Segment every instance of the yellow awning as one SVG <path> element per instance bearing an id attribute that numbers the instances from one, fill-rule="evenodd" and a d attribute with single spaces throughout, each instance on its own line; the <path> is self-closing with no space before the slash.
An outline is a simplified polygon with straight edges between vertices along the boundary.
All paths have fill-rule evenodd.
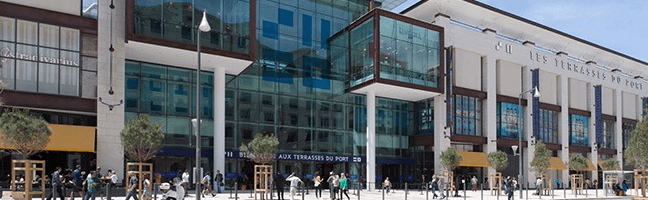
<path id="1" fill-rule="evenodd" d="M 459 166 L 468 167 L 488 167 L 488 164 L 487 157 L 486 153 L 480 152 L 475 152 L 457 151 L 458 154 L 462 157 L 462 161 L 459 164 Z"/>
<path id="2" fill-rule="evenodd" d="M 598 160 L 597 162 L 598 168 L 599 166 L 602 170 L 603 169 L 602 164 L 607 160 Z M 617 165 L 613 167 L 615 168 L 611 170 L 617 170 L 622 169 L 618 166 L 620 165 Z"/>
<path id="3" fill-rule="evenodd" d="M 588 168 L 584 170 L 589 171 L 597 171 L 597 169 L 595 165 L 588 159 L 585 160 L 587 160 Z"/>
<path id="4" fill-rule="evenodd" d="M 49 124 L 52 130 L 52 134 L 49 142 L 44 149 L 46 151 L 59 151 L 82 152 L 95 152 L 95 133 L 96 127 L 86 126 L 63 125 L 57 124 Z"/>
<path id="5" fill-rule="evenodd" d="M 561 158 L 557 157 L 552 157 L 550 158 L 549 159 L 550 165 L 549 169 L 554 170 L 567 170 L 567 169 L 566 165 L 562 162 Z"/>

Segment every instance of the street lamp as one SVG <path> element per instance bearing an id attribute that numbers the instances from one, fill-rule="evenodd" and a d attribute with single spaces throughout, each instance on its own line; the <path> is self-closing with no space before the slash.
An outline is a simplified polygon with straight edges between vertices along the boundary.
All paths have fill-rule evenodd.
<path id="1" fill-rule="evenodd" d="M 523 92 L 519 94 L 518 103 L 518 130 L 519 150 L 520 150 L 519 155 L 519 168 L 518 183 L 521 183 L 520 188 L 520 199 L 523 199 L 522 186 L 525 182 L 527 182 L 522 180 L 523 175 L 522 164 L 522 153 L 523 149 L 522 142 L 522 138 L 521 131 L 523 127 L 520 126 L 520 120 L 521 116 L 523 116 L 521 107 L 521 102 L 522 96 L 526 93 L 530 92 L 532 93 L 534 98 L 540 97 L 540 94 L 538 89 L 537 86 L 529 90 Z"/>
<path id="2" fill-rule="evenodd" d="M 210 32 L 211 28 L 206 18 L 206 11 L 204 11 L 201 23 L 200 23 L 196 32 L 197 52 L 197 62 L 196 85 L 196 120 L 192 121 L 196 128 L 196 154 L 195 163 L 197 171 L 200 171 L 201 167 L 201 140 L 201 133 L 200 129 L 202 120 L 201 121 L 200 108 L 200 88 L 201 80 L 200 82 L 201 72 L 201 64 L 200 41 L 200 32 Z M 195 173 L 196 178 L 194 176 L 196 191 L 196 200 L 200 200 L 201 197 L 200 192 L 200 186 L 201 182 L 200 182 L 202 174 L 200 173 Z"/>

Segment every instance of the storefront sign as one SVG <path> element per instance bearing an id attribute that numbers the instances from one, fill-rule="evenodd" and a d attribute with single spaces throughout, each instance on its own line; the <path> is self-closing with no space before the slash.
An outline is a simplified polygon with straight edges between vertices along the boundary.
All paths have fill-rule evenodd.
<path id="1" fill-rule="evenodd" d="M 360 163 L 364 162 L 364 158 L 359 156 L 347 156 L 335 155 L 313 154 L 307 154 L 285 153 L 280 153 L 276 155 L 276 160 L 283 160 L 302 161 L 325 162 L 343 162 Z M 236 151 L 226 151 L 226 158 L 247 158 L 247 154 Z"/>
<path id="2" fill-rule="evenodd" d="M 78 61 L 74 61 L 63 58 L 54 58 L 41 55 L 33 55 L 18 53 L 11 52 L 10 48 L 4 47 L 0 52 L 0 60 L 1 62 L 5 62 L 9 59 L 17 59 L 26 60 L 44 63 L 57 64 L 70 65 L 75 66 L 79 66 L 79 62 Z"/>

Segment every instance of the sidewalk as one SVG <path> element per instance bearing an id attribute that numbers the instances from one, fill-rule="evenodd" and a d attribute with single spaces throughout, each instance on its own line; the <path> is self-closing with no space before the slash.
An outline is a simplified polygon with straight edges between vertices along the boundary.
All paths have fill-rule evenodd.
<path id="1" fill-rule="evenodd" d="M 555 190 L 553 196 L 540 196 L 530 195 L 536 191 L 534 190 L 529 190 L 528 193 L 529 194 L 528 199 L 536 200 L 537 199 L 632 199 L 634 193 L 633 189 L 628 191 L 629 196 L 622 196 L 620 197 L 610 194 L 606 197 L 603 190 L 596 190 L 592 189 L 585 191 L 588 193 L 581 195 L 574 195 L 571 190 L 561 190 Z M 417 190 L 411 191 L 406 196 L 404 190 L 393 190 L 389 194 L 385 194 L 384 199 L 393 200 L 422 200 L 433 199 L 431 191 L 426 195 L 425 191 L 421 192 Z M 506 200 L 507 196 L 501 196 L 491 195 L 489 191 L 485 190 L 483 192 L 483 198 L 480 190 L 474 192 L 469 190 L 465 192 L 466 196 L 464 198 L 464 192 L 462 189 L 459 193 L 460 197 L 449 197 L 448 200 L 461 200 L 466 199 L 479 200 L 483 199 L 488 200 Z M 349 196 L 351 200 L 383 200 L 383 195 L 381 190 L 369 191 L 363 190 L 358 198 L 351 189 L 349 192 Z M 229 189 L 223 193 L 217 194 L 216 197 L 207 196 L 200 199 L 209 200 L 213 200 L 234 199 L 235 194 L 232 190 L 231 197 Z M 254 196 L 248 191 L 238 191 L 238 200 L 253 200 Z M 315 197 L 314 190 L 309 190 L 309 194 L 306 194 L 303 199 L 306 200 L 320 200 Z M 322 191 L 323 200 L 329 200 L 329 192 L 327 189 Z M 190 195 L 184 199 L 186 200 L 195 200 L 195 191 L 190 191 Z M 111 199 L 115 200 L 125 200 L 125 196 L 119 195 Z M 287 190 L 284 195 L 285 199 L 291 199 L 290 194 Z M 515 191 L 514 199 L 519 199 L 519 191 Z M 302 198 L 301 194 L 295 197 L 296 200 L 301 200 Z M 527 198 L 527 191 L 523 191 L 524 198 Z M 272 199 L 277 199 L 275 192 Z M 157 198 L 160 199 L 162 195 L 158 194 Z M 39 198 L 32 198 L 35 200 L 42 200 Z M 101 200 L 98 196 L 95 200 Z M 75 200 L 79 200 L 78 196 Z"/>

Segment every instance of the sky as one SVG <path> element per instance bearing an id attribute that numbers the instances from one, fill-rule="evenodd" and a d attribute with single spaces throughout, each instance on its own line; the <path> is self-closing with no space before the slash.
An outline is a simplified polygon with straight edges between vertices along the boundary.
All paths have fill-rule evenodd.
<path id="1" fill-rule="evenodd" d="M 648 63 L 648 50 L 643 46 L 648 45 L 648 1 L 643 0 L 532 0 L 477 0 L 483 3 L 555 29 L 613 50 Z M 409 0 L 392 11 L 399 12 L 420 0 Z"/>

